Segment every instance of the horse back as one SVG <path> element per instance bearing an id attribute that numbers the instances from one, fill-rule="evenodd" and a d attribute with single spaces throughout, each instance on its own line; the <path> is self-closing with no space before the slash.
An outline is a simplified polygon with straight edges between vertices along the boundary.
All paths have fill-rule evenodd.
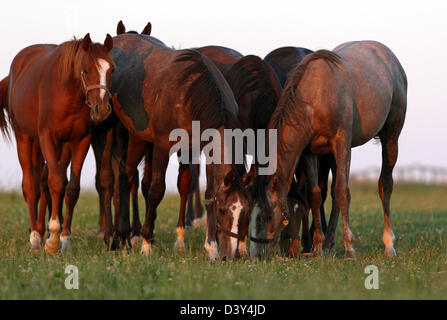
<path id="1" fill-rule="evenodd" d="M 10 73 L 9 100 L 10 102 L 8 111 L 14 123 L 19 124 L 20 127 L 31 136 L 37 136 L 37 126 L 39 110 L 39 87 L 42 75 L 47 67 L 47 58 L 57 46 L 55 45 L 33 45 L 22 50 L 18 53 L 11 64 Z"/>
<path id="2" fill-rule="evenodd" d="M 344 63 L 352 89 L 353 99 L 353 146 L 360 145 L 378 134 L 385 124 L 405 114 L 406 108 L 407 80 L 405 73 L 398 59 L 390 49 L 381 43 L 373 41 L 360 41 L 343 44 L 333 50 L 343 58 Z"/>

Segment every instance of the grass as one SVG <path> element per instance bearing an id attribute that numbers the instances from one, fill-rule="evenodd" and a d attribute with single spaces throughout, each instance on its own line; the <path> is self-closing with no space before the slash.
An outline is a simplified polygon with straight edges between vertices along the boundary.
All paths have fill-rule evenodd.
<path id="1" fill-rule="evenodd" d="M 0 193 L 0 299 L 7 299 L 443 299 L 447 298 L 447 187 L 396 185 L 392 200 L 392 219 L 398 257 L 392 260 L 384 258 L 381 237 L 384 222 L 376 186 L 356 185 L 352 188 L 351 225 L 354 234 L 357 261 L 344 261 L 340 227 L 337 233 L 335 254 L 325 258 L 311 258 L 287 259 L 278 255 L 267 261 L 253 261 L 246 259 L 234 262 L 210 263 L 203 249 L 204 229 L 189 231 L 186 235 L 186 249 L 183 255 L 172 253 L 179 198 L 175 195 L 166 195 L 160 207 L 156 226 L 157 242 L 153 255 L 149 258 L 141 256 L 138 250 L 115 252 L 106 251 L 104 245 L 96 236 L 98 229 L 98 202 L 96 194 L 82 194 L 75 211 L 72 240 L 73 250 L 69 253 L 50 256 L 43 252 L 31 254 L 28 238 L 28 228 L 29 222 L 27 208 L 20 193 Z M 366 290 L 364 268 L 372 264 L 379 268 L 380 290 Z M 68 264 L 76 265 L 79 270 L 79 290 L 66 290 L 64 284 L 66 275 L 64 271 Z"/>

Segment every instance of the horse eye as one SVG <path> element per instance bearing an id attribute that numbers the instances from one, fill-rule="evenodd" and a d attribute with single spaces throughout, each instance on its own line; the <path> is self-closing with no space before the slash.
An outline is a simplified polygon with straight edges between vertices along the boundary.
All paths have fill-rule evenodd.
<path id="1" fill-rule="evenodd" d="M 82 72 L 87 75 L 88 74 L 87 70 L 83 70 Z"/>
<path id="2" fill-rule="evenodd" d="M 224 209 L 220 208 L 219 209 L 219 213 L 223 215 L 225 214 L 225 213 Z"/>

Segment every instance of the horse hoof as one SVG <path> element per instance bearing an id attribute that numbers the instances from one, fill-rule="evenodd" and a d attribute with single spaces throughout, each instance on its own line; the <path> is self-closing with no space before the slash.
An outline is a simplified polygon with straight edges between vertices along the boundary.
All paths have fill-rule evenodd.
<path id="1" fill-rule="evenodd" d="M 385 256 L 388 258 L 393 258 L 397 256 L 396 252 L 394 248 L 394 247 L 389 248 L 391 249 L 385 249 Z"/>
<path id="2" fill-rule="evenodd" d="M 141 254 L 145 256 L 150 256 L 152 254 L 152 250 L 151 243 L 144 239 L 143 240 L 141 251 Z"/>
<path id="3" fill-rule="evenodd" d="M 58 243 L 54 243 L 49 240 L 51 239 L 47 239 L 46 243 L 45 244 L 45 251 L 49 254 L 53 255 L 57 253 L 59 249 L 59 245 Z"/>
<path id="4" fill-rule="evenodd" d="M 71 251 L 71 237 L 69 236 L 62 236 L 60 237 L 61 245 L 61 252 L 64 253 L 64 252 Z"/>
<path id="5" fill-rule="evenodd" d="M 41 238 L 40 234 L 36 231 L 32 231 L 30 235 L 30 240 L 31 248 L 32 252 L 40 252 L 41 246 Z"/>
<path id="6" fill-rule="evenodd" d="M 184 253 L 184 245 L 182 242 L 180 245 L 178 240 L 176 240 L 174 246 L 174 252 L 180 253 Z"/>
<path id="7" fill-rule="evenodd" d="M 135 235 L 130 239 L 130 243 L 132 247 L 136 247 L 137 244 L 141 242 L 141 240 L 140 236 Z"/>
<path id="8" fill-rule="evenodd" d="M 355 251 L 354 249 L 349 249 L 351 250 L 346 250 L 345 253 L 344 260 L 356 260 L 356 256 Z"/>
<path id="9" fill-rule="evenodd" d="M 100 239 L 104 239 L 105 235 L 105 232 L 103 231 L 99 231 L 97 235 L 98 238 Z"/>

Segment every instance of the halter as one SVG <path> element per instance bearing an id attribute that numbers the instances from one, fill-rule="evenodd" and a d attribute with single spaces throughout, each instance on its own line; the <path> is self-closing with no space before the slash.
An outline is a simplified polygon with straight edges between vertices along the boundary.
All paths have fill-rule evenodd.
<path id="1" fill-rule="evenodd" d="M 106 86 L 100 84 L 92 85 L 87 86 L 84 76 L 85 78 L 85 71 L 81 71 L 81 82 L 83 87 L 85 98 L 85 104 L 91 108 L 93 108 L 93 106 L 89 103 L 88 99 L 88 95 L 89 91 L 95 90 L 98 89 L 103 89 L 107 93 L 109 100 L 112 96 L 110 92 Z M 109 103 L 108 106 L 108 110 L 111 111 L 111 108 Z"/>
<path id="2" fill-rule="evenodd" d="M 275 241 L 276 238 L 257 238 L 253 236 L 250 233 L 250 240 L 256 243 L 260 243 L 267 244 L 272 242 Z M 285 211 L 282 206 L 282 203 L 280 202 L 281 211 L 281 215 L 283 219 L 282 224 L 286 227 L 289 223 L 287 216 L 284 213 Z M 292 236 L 286 235 L 288 238 L 289 239 L 299 239 L 299 237 Z"/>
<path id="3" fill-rule="evenodd" d="M 217 236 L 217 232 L 221 232 L 229 236 L 237 239 L 240 240 L 242 239 L 242 236 L 239 234 L 234 233 L 228 230 L 224 229 L 218 224 L 217 225 L 217 229 L 216 234 Z M 218 193 L 220 189 L 220 184 L 218 188 L 212 197 L 207 199 L 204 199 L 204 204 L 207 205 L 211 205 L 216 202 L 217 198 L 217 193 Z"/>

